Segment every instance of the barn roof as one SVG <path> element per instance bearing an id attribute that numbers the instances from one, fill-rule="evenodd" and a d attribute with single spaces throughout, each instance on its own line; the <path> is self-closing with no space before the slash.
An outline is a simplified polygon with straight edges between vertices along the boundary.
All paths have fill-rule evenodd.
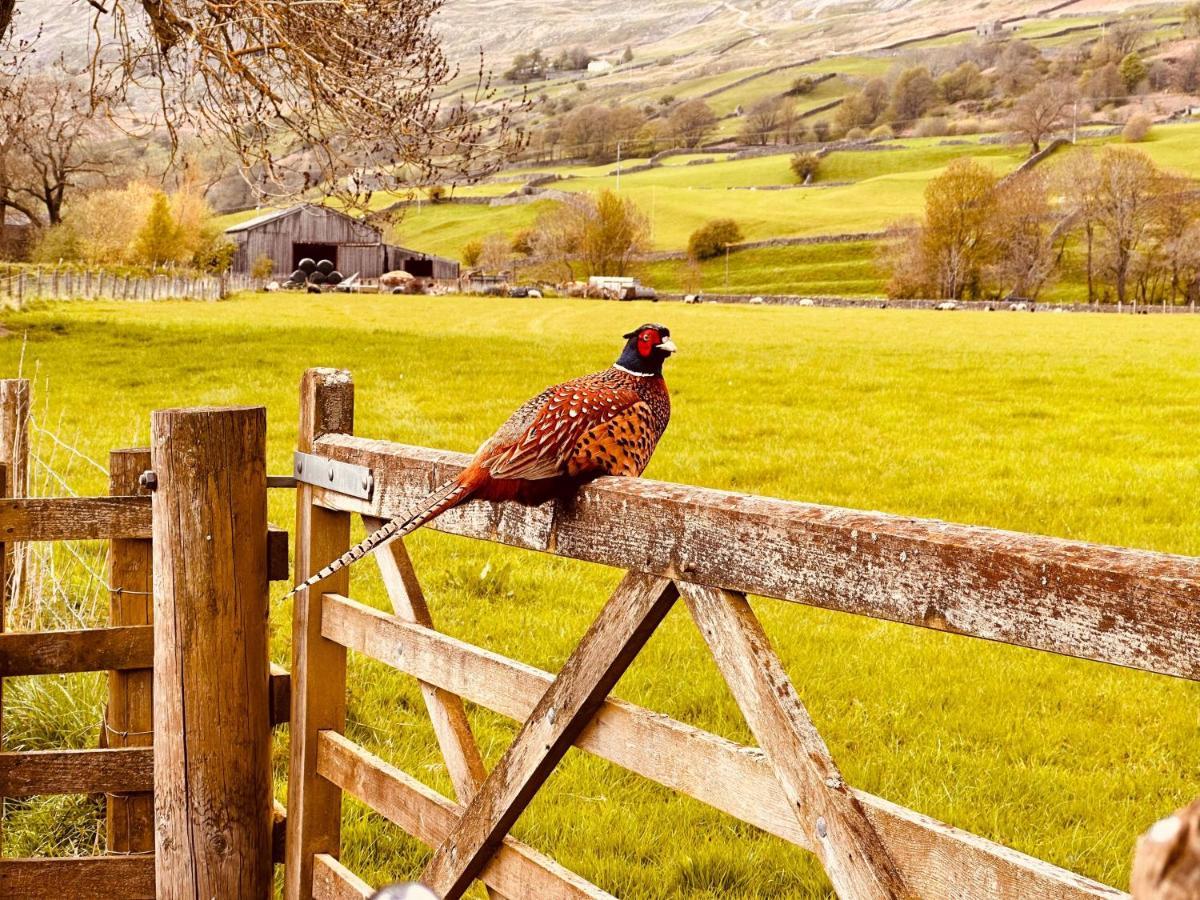
<path id="1" fill-rule="evenodd" d="M 227 234 L 249 231 L 275 221 L 308 211 L 318 212 L 322 215 L 330 215 L 342 217 L 361 227 L 368 228 L 377 233 L 382 234 L 379 229 L 362 220 L 334 208 L 313 204 L 301 204 L 290 208 L 272 211 L 225 229 Z"/>

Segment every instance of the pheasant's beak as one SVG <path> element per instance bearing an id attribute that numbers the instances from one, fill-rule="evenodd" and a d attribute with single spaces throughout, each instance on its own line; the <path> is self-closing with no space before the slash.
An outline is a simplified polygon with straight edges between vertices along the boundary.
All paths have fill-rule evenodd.
<path id="1" fill-rule="evenodd" d="M 670 338 L 666 338 L 655 348 L 668 354 L 672 354 L 676 353 L 678 349 L 674 342 Z"/>

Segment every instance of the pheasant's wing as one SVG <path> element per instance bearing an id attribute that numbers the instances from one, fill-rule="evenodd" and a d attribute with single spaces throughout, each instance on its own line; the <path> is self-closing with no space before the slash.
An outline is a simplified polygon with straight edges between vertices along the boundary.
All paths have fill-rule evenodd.
<path id="1" fill-rule="evenodd" d="M 635 391 L 596 383 L 587 379 L 579 379 L 549 389 L 520 408 L 480 450 L 476 458 L 494 479 L 540 480 L 566 474 L 584 436 L 639 404 L 644 405 Z"/>
<path id="2" fill-rule="evenodd" d="M 645 401 L 639 401 L 622 410 L 616 415 L 585 433 L 578 442 L 568 462 L 567 473 L 574 476 L 600 472 L 608 475 L 638 477 L 645 470 L 655 449 L 657 438 L 652 419 L 650 406 Z"/>

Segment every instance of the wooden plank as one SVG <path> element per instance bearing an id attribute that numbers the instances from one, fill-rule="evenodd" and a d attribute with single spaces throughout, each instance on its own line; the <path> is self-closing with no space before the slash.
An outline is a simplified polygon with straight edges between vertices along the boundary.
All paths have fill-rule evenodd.
<path id="1" fill-rule="evenodd" d="M 152 752 L 145 748 L 0 752 L 0 796 L 14 797 L 59 794 L 82 794 L 148 791 L 153 787 L 154 760 Z"/>
<path id="2" fill-rule="evenodd" d="M 672 582 L 631 572 L 624 577 L 515 738 L 457 822 L 451 834 L 437 847 L 420 880 L 445 900 L 456 900 L 464 893 L 579 734 L 674 603 L 678 593 Z"/>
<path id="3" fill-rule="evenodd" d="M 612 697 L 606 701 L 575 742 L 578 747 L 807 849 L 810 845 L 764 754 Z M 969 898 L 1021 897 L 1030 900 L 1075 900 L 1125 897 L 1122 893 L 862 791 L 853 790 L 911 886 L 927 900 L 965 900 Z M 330 595 L 325 598 L 324 633 L 330 639 L 512 719 L 524 722 L 554 679 L 548 673 L 346 599 Z"/>
<path id="4" fill-rule="evenodd" d="M 293 599 L 292 649 L 292 707 L 291 711 L 287 849 L 284 900 L 307 900 L 313 893 L 313 859 L 316 854 L 340 855 L 341 791 L 317 774 L 317 735 L 322 729 L 344 731 L 346 702 L 346 650 L 321 636 L 321 599 L 323 592 L 347 593 L 350 570 L 343 570 L 310 590 L 302 591 Z M 330 432 L 353 431 L 354 386 L 348 372 L 329 369 L 309 369 L 300 384 L 300 420 L 297 449 L 308 453 L 316 439 Z M 314 506 L 311 486 L 298 484 L 296 494 L 297 510 L 294 578 L 298 584 L 344 553 L 350 546 L 350 516 Z"/>
<path id="5" fill-rule="evenodd" d="M 463 807 L 442 796 L 408 774 L 373 755 L 336 732 L 321 732 L 318 769 L 323 775 L 425 844 L 436 847 L 449 837 L 463 813 Z M 537 851 L 510 836 L 506 836 L 489 863 L 481 870 L 480 877 L 485 884 L 507 896 L 543 900 L 611 900 L 611 896 Z"/>
<path id="6" fill-rule="evenodd" d="M 485 779 L 487 772 L 472 731 L 461 699 L 425 682 L 420 682 L 420 689 L 457 798 L 462 803 L 470 802 Z M 402 540 L 396 540 L 374 554 L 395 615 L 402 620 L 433 628 L 432 616 L 406 547 Z M 363 520 L 369 532 L 384 526 L 384 521 L 367 517 Z M 503 896 L 489 886 L 488 891 L 492 900 L 499 900 Z"/>
<path id="7" fill-rule="evenodd" d="M 270 667 L 270 719 L 272 727 L 289 722 L 290 718 L 291 692 L 291 674 L 273 662 Z"/>
<path id="8" fill-rule="evenodd" d="M 317 854 L 313 863 L 313 900 L 368 900 L 375 893 L 370 886 L 344 866 L 335 858 L 327 854 Z"/>
<path id="9" fill-rule="evenodd" d="M 893 899 L 914 897 L 859 801 L 849 789 L 744 595 L 683 583 L 679 587 L 694 620 L 760 747 L 765 753 L 812 847 L 839 897 Z"/>
<path id="10" fill-rule="evenodd" d="M 62 858 L 0 859 L 0 896 L 8 900 L 62 900 L 67 897 L 87 900 L 152 900 L 156 897 L 154 859 L 148 855 Z"/>
<path id="11" fill-rule="evenodd" d="M 0 677 L 45 675 L 110 670 L 134 670 L 152 667 L 153 661 L 153 630 L 151 626 L 144 625 L 64 631 L 0 633 Z"/>
<path id="12" fill-rule="evenodd" d="M 161 410 L 153 413 L 151 423 L 153 469 L 156 474 L 153 553 L 155 653 L 153 692 L 155 739 L 154 799 L 156 883 L 162 897 L 269 897 L 272 885 L 271 834 L 272 784 L 269 700 L 266 453 L 266 412 L 262 407 Z"/>
<path id="13" fill-rule="evenodd" d="M 111 541 L 108 563 L 110 594 L 110 621 L 113 626 L 138 627 L 149 652 L 141 671 L 124 671 L 125 666 L 110 665 L 104 739 L 109 747 L 145 747 L 153 744 L 153 609 L 153 543 L 146 539 L 121 539 Z M 153 828 L 154 811 L 152 792 L 135 796 L 113 795 L 106 797 L 106 848 L 113 853 L 150 852 L 154 847 Z M 148 447 L 113 451 L 109 457 L 110 493 L 115 496 L 150 495 L 140 483 L 141 474 L 151 468 L 151 454 Z"/>
<path id="14" fill-rule="evenodd" d="M 1200 679 L 1200 559 L 744 495 L 638 479 L 607 478 L 585 487 L 572 502 L 528 508 L 513 504 L 468 503 L 431 523 L 439 530 L 673 578 L 1193 679 Z M 330 507 L 383 518 L 404 512 L 416 500 L 463 469 L 467 455 L 330 434 L 318 442 L 316 453 L 370 467 L 376 476 L 373 499 L 366 502 L 320 490 L 319 501 Z"/>
<path id="15" fill-rule="evenodd" d="M 279 582 L 288 581 L 291 576 L 289 553 L 289 535 L 288 530 L 269 524 L 268 529 L 267 554 L 268 579 L 273 582 Z"/>
<path id="16" fill-rule="evenodd" d="M 6 541 L 41 541 L 100 540 L 146 538 L 151 537 L 151 507 L 149 498 L 132 496 L 31 498 L 0 500 L 0 536 Z"/>

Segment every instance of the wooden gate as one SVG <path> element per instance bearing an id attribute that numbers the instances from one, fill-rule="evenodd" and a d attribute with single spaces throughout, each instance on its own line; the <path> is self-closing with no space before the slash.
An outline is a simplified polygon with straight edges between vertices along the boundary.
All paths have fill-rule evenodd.
<path id="1" fill-rule="evenodd" d="M 282 857 L 282 812 L 271 801 L 271 725 L 286 720 L 289 703 L 287 673 L 267 668 L 267 581 L 287 579 L 287 533 L 266 526 L 265 413 L 263 409 L 166 410 L 153 414 L 153 448 L 114 451 L 110 457 L 110 496 L 0 499 L 0 582 L 6 594 L 0 609 L 0 679 L 108 671 L 108 699 L 97 748 L 0 753 L 0 799 L 59 794 L 98 794 L 106 797 L 106 852 L 99 856 L 68 858 L 6 858 L 0 842 L 0 897 L 10 900 L 45 898 L 175 898 L 268 896 L 272 882 L 272 862 Z M 111 542 L 107 561 L 110 626 L 71 631 L 5 632 L 3 614 L 21 584 L 7 577 L 25 542 L 98 541 Z M 0 473 L 17 472 L 19 489 L 27 463 L 29 392 L 27 381 L 0 382 Z"/>
<path id="2" fill-rule="evenodd" d="M 847 785 L 745 598 L 750 593 L 1192 679 L 1200 678 L 1200 560 L 644 481 L 605 478 L 589 486 L 573 502 L 536 508 L 476 502 L 435 520 L 437 530 L 621 568 L 627 573 L 557 677 L 436 632 L 405 546 L 398 541 L 375 555 L 394 610 L 389 615 L 352 600 L 348 571 L 341 572 L 296 598 L 294 623 L 292 742 L 286 879 L 288 899 L 367 897 L 371 889 L 338 862 L 341 796 L 348 792 L 435 850 L 421 879 L 447 898 L 458 898 L 475 878 L 505 898 L 607 897 L 603 892 L 507 833 L 572 744 L 816 853 L 839 895 L 848 898 L 1117 898 L 1121 892 Z M 403 512 L 466 466 L 467 456 L 353 437 L 353 385 L 347 372 L 311 370 L 302 384 L 300 450 L 371 469 L 375 489 L 367 500 L 317 485 L 299 485 L 295 577 L 301 581 L 348 548 L 352 515 L 362 515 L 368 528 Z M 759 745 L 745 747 L 606 695 L 677 598 L 683 598 Z M 458 798 L 455 803 L 345 738 L 347 648 L 418 678 Z M 513 743 L 490 774 L 485 771 L 463 710 L 462 698 L 524 723 Z"/>

